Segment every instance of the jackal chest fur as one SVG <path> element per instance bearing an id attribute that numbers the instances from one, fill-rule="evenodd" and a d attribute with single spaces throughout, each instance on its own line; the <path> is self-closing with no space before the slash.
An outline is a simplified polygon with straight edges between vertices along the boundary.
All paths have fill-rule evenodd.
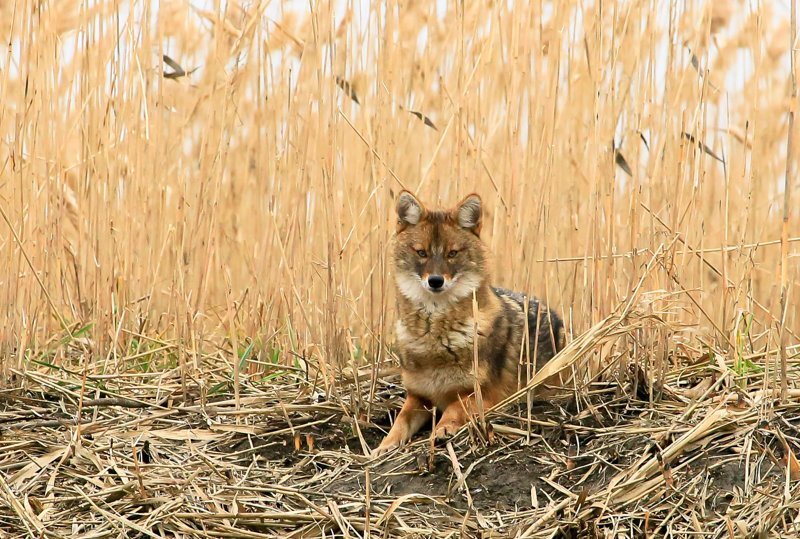
<path id="1" fill-rule="evenodd" d="M 471 358 L 474 334 L 474 318 L 470 317 L 460 318 L 452 318 L 433 314 L 428 317 L 409 316 L 397 321 L 396 328 L 398 343 L 403 351 L 403 368 L 415 368 L 420 364 L 441 363 L 450 364 L 459 362 L 465 355 Z"/>
<path id="2" fill-rule="evenodd" d="M 406 389 L 428 400 L 433 404 L 438 406 L 437 402 L 445 402 L 452 399 L 454 395 L 473 387 L 476 379 L 474 370 L 473 347 L 475 332 L 475 318 L 471 316 L 458 316 L 450 310 L 440 313 L 408 313 L 396 322 L 396 334 L 403 372 L 403 382 Z M 478 318 L 478 347 L 481 348 L 483 329 L 487 322 L 480 312 Z M 477 366 L 482 371 L 482 363 Z"/>

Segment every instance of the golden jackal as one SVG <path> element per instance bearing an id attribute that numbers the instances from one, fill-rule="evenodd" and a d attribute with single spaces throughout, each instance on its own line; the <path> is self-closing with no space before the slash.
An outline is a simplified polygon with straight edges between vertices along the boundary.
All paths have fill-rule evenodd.
<path id="1" fill-rule="evenodd" d="M 411 193 L 404 191 L 399 196 L 397 204 L 397 233 L 394 246 L 394 258 L 399 309 L 396 331 L 403 383 L 407 392 L 407 398 L 390 431 L 375 452 L 381 453 L 405 443 L 425 424 L 431 421 L 431 412 L 434 407 L 443 413 L 434 430 L 437 437 L 449 436 L 466 423 L 468 415 L 476 411 L 475 387 L 479 384 L 484 408 L 489 408 L 517 390 L 520 361 L 526 360 L 522 348 L 526 325 L 524 295 L 491 286 L 488 268 L 488 250 L 480 238 L 481 220 L 481 198 L 475 194 L 467 196 L 455 209 L 448 211 L 428 211 Z M 542 307 L 535 298 L 527 301 L 530 358 L 536 357 L 537 371 L 563 347 L 563 323 L 554 312 Z M 475 369 L 473 343 L 476 325 L 478 361 Z M 473 290 L 477 301 L 477 321 L 473 309 Z M 522 383 L 527 369 L 522 365 Z"/>

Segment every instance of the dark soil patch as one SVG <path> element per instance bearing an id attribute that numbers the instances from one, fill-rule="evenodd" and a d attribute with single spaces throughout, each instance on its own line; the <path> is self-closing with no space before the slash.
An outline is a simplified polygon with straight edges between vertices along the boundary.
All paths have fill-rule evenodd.
<path id="1" fill-rule="evenodd" d="M 455 509 L 468 509 L 470 499 L 475 509 L 508 511 L 530 509 L 536 504 L 544 505 L 552 499 L 564 497 L 553 484 L 562 484 L 568 491 L 585 472 L 587 457 L 568 458 L 569 452 L 576 453 L 566 429 L 559 427 L 543 430 L 538 427 L 533 431 L 530 445 L 525 445 L 524 440 L 496 436 L 496 444 L 471 443 L 468 451 L 464 452 L 462 443 L 457 451 L 461 472 L 465 477 L 465 487 L 459 484 L 446 448 L 446 442 L 437 442 L 432 459 L 428 443 L 415 443 L 398 451 L 403 458 L 380 459 L 360 464 L 361 471 L 329 484 L 324 493 L 335 498 L 365 494 L 365 470 L 369 466 L 371 481 L 370 489 L 374 496 L 395 497 L 410 494 L 422 494 L 444 501 Z M 298 429 L 298 434 L 269 435 L 240 438 L 227 449 L 232 453 L 250 453 L 280 467 L 320 467 L 328 457 L 319 452 L 346 453 L 363 456 L 361 440 L 349 424 L 333 419 L 326 424 Z M 377 447 L 389 428 L 361 427 L 361 435 L 370 448 Z M 546 452 L 552 455 L 552 446 L 564 452 L 565 457 L 559 465 L 541 456 Z M 553 420 L 559 413 L 552 408 L 537 411 L 537 417 Z M 425 428 L 415 437 L 415 441 L 427 440 L 431 429 Z M 603 472 L 585 483 L 594 484 L 605 476 Z M 583 444 L 592 436 L 584 436 Z M 592 418 L 583 422 L 595 422 Z"/>

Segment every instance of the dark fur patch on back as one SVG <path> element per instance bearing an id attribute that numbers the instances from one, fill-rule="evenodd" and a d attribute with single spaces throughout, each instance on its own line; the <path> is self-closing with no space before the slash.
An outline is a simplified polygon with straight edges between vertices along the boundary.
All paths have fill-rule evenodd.
<path id="1" fill-rule="evenodd" d="M 513 322 L 515 315 L 507 303 L 501 300 L 503 311 L 503 316 L 497 316 L 493 323 L 492 333 L 490 337 L 491 347 L 489 352 L 490 372 L 491 376 L 496 380 L 500 378 L 508 360 L 508 350 L 512 340 L 514 327 Z"/>
<path id="2" fill-rule="evenodd" d="M 532 357 L 536 350 L 536 365 L 538 369 L 544 366 L 561 348 L 560 335 L 564 326 L 559 316 L 552 309 L 541 309 L 539 300 L 534 297 L 528 297 L 528 321 L 530 353 Z M 524 310 L 525 296 L 521 293 L 501 288 L 492 288 L 496 295 L 502 299 L 506 298 L 514 302 Z M 538 323 L 538 336 L 537 333 L 537 321 Z"/>

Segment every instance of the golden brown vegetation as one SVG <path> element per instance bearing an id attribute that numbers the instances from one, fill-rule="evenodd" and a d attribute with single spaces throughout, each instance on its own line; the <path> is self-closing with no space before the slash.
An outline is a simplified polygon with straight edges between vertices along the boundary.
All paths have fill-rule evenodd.
<path id="1" fill-rule="evenodd" d="M 0 34 L 9 47 L 0 54 L 0 419 L 0 451 L 8 456 L 0 471 L 0 530 L 59 534 L 71 507 L 97 515 L 100 536 L 128 530 L 249 537 L 248 531 L 359 534 L 374 528 L 405 534 L 454 531 L 535 534 L 594 519 L 598 530 L 622 526 L 645 533 L 722 528 L 727 535 L 762 525 L 788 530 L 799 446 L 789 418 L 764 428 L 758 421 L 793 416 L 800 347 L 800 224 L 796 156 L 798 124 L 788 121 L 798 102 L 789 67 L 793 30 L 786 5 L 728 0 L 672 2 L 605 1 L 316 3 L 281 6 L 268 2 L 18 2 L 0 4 Z M 653 459 L 619 464 L 619 482 L 544 500 L 511 519 L 488 523 L 478 510 L 429 520 L 393 499 L 356 489 L 342 509 L 311 499 L 304 486 L 323 479 L 299 469 L 248 476 L 254 452 L 237 459 L 249 435 L 300 436 L 300 425 L 330 416 L 347 419 L 365 453 L 371 442 L 360 429 L 372 429 L 399 400 L 378 401 L 392 357 L 393 286 L 386 255 L 393 228 L 394 196 L 402 187 L 449 205 L 471 190 L 482 194 L 488 212 L 483 233 L 496 257 L 495 283 L 540 295 L 565 316 L 572 344 L 561 360 L 635 364 L 646 393 L 630 430 L 652 427 L 657 445 L 669 461 L 712 440 L 746 459 L 768 459 L 785 477 L 765 488 L 749 475 L 731 507 L 750 507 L 738 516 L 671 509 L 686 504 L 634 506 L 648 496 L 677 496 L 671 469 Z M 148 439 L 199 443 L 201 449 L 162 449 L 162 456 L 191 452 L 185 474 L 165 483 L 137 464 L 135 445 L 149 428 L 162 434 Z M 471 506 L 468 472 L 457 465 L 476 438 L 463 435 L 445 453 Z M 497 427 L 488 438 L 531 441 L 531 422 Z M 55 479 L 105 473 L 111 468 L 121 477 L 64 490 Z M 339 452 L 340 474 L 365 475 L 361 457 Z M 551 447 L 547 469 L 569 465 L 574 447 Z M 202 435 L 168 435 L 182 420 L 203 425 Z M 173 505 L 157 500 L 196 481 L 195 489 Z M 131 508 L 141 501 L 158 515 L 145 522 Z M 259 514 L 259 525 L 230 517 L 237 512 Z M 746 416 L 730 420 L 730 395 Z M 205 416 L 207 403 L 227 397 L 213 409 L 222 419 Z M 268 483 L 276 500 L 251 495 Z M 788 382 L 785 405 L 776 400 L 782 379 Z M 696 496 L 702 485 L 688 483 L 683 498 Z M 297 479 L 281 495 L 282 476 Z M 121 425 L 135 434 L 108 434 Z M 321 395 L 331 404 L 306 404 Z M 588 400 L 587 385 L 573 390 Z"/>

